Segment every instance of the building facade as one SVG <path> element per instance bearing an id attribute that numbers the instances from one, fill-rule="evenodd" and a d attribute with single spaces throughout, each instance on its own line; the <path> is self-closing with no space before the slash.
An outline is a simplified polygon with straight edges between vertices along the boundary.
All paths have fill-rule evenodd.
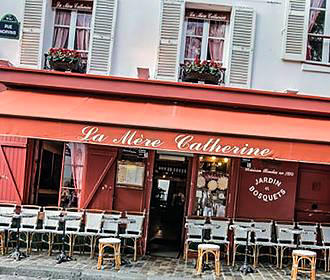
<path id="1" fill-rule="evenodd" d="M 182 244 L 184 217 L 192 215 L 241 218 L 327 222 L 330 214 L 330 132 L 329 126 L 330 100 L 327 96 L 329 83 L 328 0 L 248 1 L 188 1 L 166 0 L 161 1 L 101 0 L 25 0 L 19 4 L 4 0 L 0 10 L 0 58 L 12 64 L 0 66 L 0 136 L 0 200 L 18 203 L 127 211 L 147 211 L 144 232 L 144 248 L 152 248 L 153 242 L 159 238 L 175 241 L 178 251 Z M 221 75 L 213 86 L 194 78 L 188 83 L 183 69 L 196 58 L 221 65 Z M 54 71 L 48 59 L 50 48 L 61 48 L 79 51 L 82 64 L 73 73 Z"/>

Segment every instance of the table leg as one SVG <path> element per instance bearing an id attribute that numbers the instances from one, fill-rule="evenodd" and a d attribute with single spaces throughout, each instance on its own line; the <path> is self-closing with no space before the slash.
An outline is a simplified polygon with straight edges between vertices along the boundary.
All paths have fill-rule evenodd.
<path id="1" fill-rule="evenodd" d="M 247 260 L 248 254 L 248 247 L 249 241 L 248 243 L 249 237 L 249 233 L 251 232 L 247 231 L 246 244 L 245 253 L 244 262 L 242 266 L 241 266 L 239 270 L 241 270 L 239 271 L 245 275 L 249 273 L 254 273 L 254 271 L 252 267 L 248 264 L 248 258 Z"/>
<path id="2" fill-rule="evenodd" d="M 22 259 L 27 257 L 28 256 L 24 253 L 20 251 L 20 245 L 19 238 L 20 232 L 19 234 L 20 224 L 20 218 L 18 218 L 17 221 L 16 241 L 16 245 L 14 251 L 8 256 L 11 258 L 15 259 L 16 261 L 20 261 Z"/>
<path id="3" fill-rule="evenodd" d="M 71 257 L 66 255 L 65 248 L 65 220 L 63 221 L 63 225 L 62 242 L 62 247 L 61 252 L 56 258 L 58 264 L 62 263 L 63 262 L 71 261 L 72 259 Z"/>

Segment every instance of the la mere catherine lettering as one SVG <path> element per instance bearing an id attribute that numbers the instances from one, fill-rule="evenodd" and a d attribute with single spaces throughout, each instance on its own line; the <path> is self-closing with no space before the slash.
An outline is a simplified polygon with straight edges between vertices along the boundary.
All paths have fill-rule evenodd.
<path id="1" fill-rule="evenodd" d="M 189 134 L 178 134 L 174 139 L 177 150 L 182 151 L 213 153 L 228 154 L 247 156 L 256 156 L 265 157 L 271 155 L 272 151 L 267 148 L 257 148 L 251 147 L 247 144 L 240 146 L 235 146 L 226 144 L 222 144 L 220 138 L 209 138 L 207 141 L 201 142 L 196 141 L 194 136 Z M 149 148 L 157 148 L 172 149 L 172 143 L 166 143 L 163 140 L 155 138 L 148 138 L 137 130 L 126 130 L 121 136 L 109 140 L 109 137 L 100 132 L 99 128 L 88 126 L 81 130 L 82 135 L 78 137 L 79 140 L 97 143 L 107 143 L 116 145 Z"/>

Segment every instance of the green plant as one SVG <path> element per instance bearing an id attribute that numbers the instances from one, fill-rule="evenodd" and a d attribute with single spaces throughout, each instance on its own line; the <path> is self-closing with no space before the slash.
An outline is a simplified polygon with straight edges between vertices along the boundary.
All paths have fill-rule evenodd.
<path id="1" fill-rule="evenodd" d="M 221 70 L 222 64 L 220 63 L 214 62 L 213 60 L 209 61 L 206 60 L 200 61 L 198 57 L 195 57 L 194 61 L 185 63 L 184 67 L 184 71 L 186 74 L 191 73 L 198 73 L 202 74 L 204 73 L 208 73 L 215 76 L 221 76 Z"/>
<path id="2" fill-rule="evenodd" d="M 80 61 L 81 57 L 81 55 L 78 51 L 61 48 L 51 48 L 48 53 L 48 60 L 51 62 L 61 62 L 74 63 Z"/>

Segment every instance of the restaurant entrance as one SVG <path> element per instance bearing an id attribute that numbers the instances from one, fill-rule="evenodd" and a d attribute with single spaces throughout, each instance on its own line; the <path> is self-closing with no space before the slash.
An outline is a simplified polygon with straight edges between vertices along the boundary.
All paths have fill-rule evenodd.
<path id="1" fill-rule="evenodd" d="M 155 161 L 153 185 L 150 206 L 150 216 L 148 248 L 148 252 L 152 255 L 171 257 L 178 257 L 180 252 L 182 231 L 184 219 L 184 214 L 185 210 L 188 166 L 188 157 L 165 154 L 158 154 Z"/>

